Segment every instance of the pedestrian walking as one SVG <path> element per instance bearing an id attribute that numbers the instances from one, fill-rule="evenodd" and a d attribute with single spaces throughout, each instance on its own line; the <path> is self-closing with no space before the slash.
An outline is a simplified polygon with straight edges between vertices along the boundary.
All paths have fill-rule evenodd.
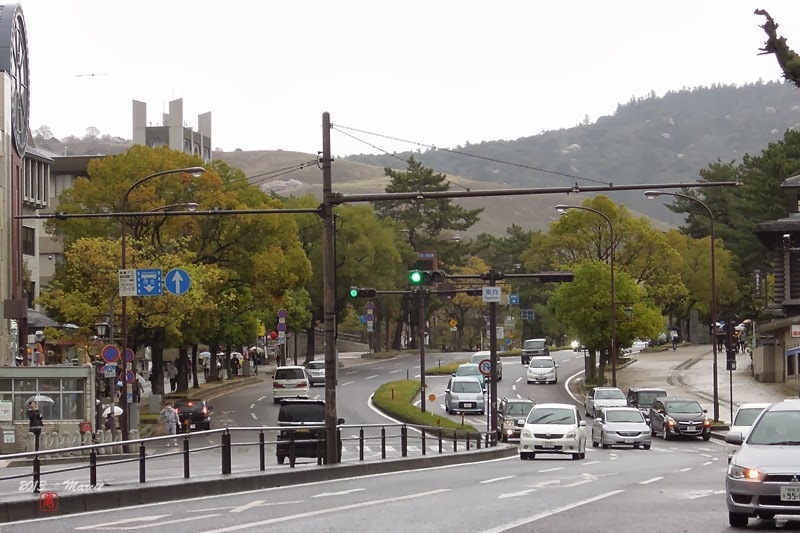
<path id="1" fill-rule="evenodd" d="M 34 451 L 39 451 L 40 440 L 40 436 L 43 425 L 43 419 L 41 413 L 38 408 L 37 402 L 31 401 L 28 406 L 28 410 L 27 414 L 29 419 L 29 432 L 34 434 L 35 440 L 35 447 Z"/>
<path id="2" fill-rule="evenodd" d="M 258 354 L 254 354 L 252 358 L 253 363 L 254 375 L 258 377 L 258 372 L 259 356 Z"/>
<path id="3" fill-rule="evenodd" d="M 168 375 L 170 382 L 171 393 L 177 391 L 177 382 L 178 370 L 174 362 L 170 362 L 170 365 L 168 371 Z"/>
<path id="4" fill-rule="evenodd" d="M 670 333 L 671 341 L 673 350 L 677 350 L 678 341 L 679 337 L 677 331 L 675 330 L 671 330 Z"/>
<path id="5" fill-rule="evenodd" d="M 161 413 L 165 420 L 166 428 L 166 435 L 176 435 L 179 422 L 178 414 L 172 406 L 172 405 L 169 401 L 165 406 Z M 177 447 L 177 438 L 175 438 L 168 440 L 166 447 L 174 446 Z"/>

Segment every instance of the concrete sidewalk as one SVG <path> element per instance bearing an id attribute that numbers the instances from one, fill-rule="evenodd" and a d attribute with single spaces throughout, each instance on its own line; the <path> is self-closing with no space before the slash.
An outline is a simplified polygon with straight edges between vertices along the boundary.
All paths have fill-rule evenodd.
<path id="1" fill-rule="evenodd" d="M 696 399 L 713 416 L 713 361 L 711 345 L 686 345 L 675 350 L 669 350 L 662 352 L 642 352 L 636 355 L 637 361 L 618 371 L 617 380 L 618 387 L 625 392 L 631 387 L 657 387 L 665 389 L 668 394 Z M 781 401 L 787 397 L 797 397 L 800 390 L 800 382 L 780 383 L 762 383 L 755 380 L 752 374 L 750 358 L 747 354 L 737 354 L 737 370 L 732 372 L 732 381 L 733 397 L 731 401 L 731 380 L 726 369 L 726 357 L 724 353 L 718 353 L 718 391 L 720 403 L 720 420 L 730 421 L 731 403 L 734 410 L 743 403 Z"/>

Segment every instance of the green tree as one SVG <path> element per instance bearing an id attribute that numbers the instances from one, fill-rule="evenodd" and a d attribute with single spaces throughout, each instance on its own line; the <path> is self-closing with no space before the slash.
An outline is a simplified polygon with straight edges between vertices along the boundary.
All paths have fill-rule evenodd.
<path id="1" fill-rule="evenodd" d="M 766 22 L 761 26 L 764 30 L 768 37 L 764 47 L 761 50 L 762 54 L 774 54 L 777 60 L 785 78 L 796 86 L 800 88 L 800 56 L 788 47 L 786 38 L 777 36 L 777 29 L 779 26 L 772 18 L 767 11 L 760 9 L 756 9 L 755 14 L 766 17 Z"/>

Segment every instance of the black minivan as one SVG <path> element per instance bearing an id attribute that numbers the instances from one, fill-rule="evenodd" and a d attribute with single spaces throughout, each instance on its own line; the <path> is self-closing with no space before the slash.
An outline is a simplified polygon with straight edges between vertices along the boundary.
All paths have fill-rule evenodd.
<path id="1" fill-rule="evenodd" d="M 207 404 L 206 400 L 177 400 L 173 406 L 177 412 L 179 420 L 178 432 L 188 432 L 194 430 L 211 430 L 211 416 L 210 412 L 213 408 Z"/>
<path id="2" fill-rule="evenodd" d="M 312 458 L 325 457 L 325 431 L 321 428 L 304 428 L 304 426 L 325 426 L 325 402 L 321 400 L 299 399 L 285 399 L 281 401 L 278 416 L 278 426 L 286 429 L 281 430 L 277 437 L 276 453 L 278 464 L 284 464 L 286 458 L 291 456 L 291 447 L 292 433 L 294 433 L 294 457 Z M 337 424 L 344 424 L 344 419 L 340 418 Z M 339 453 L 340 459 L 342 446 L 339 441 Z M 310 442 L 297 442 L 299 441 L 312 441 Z"/>

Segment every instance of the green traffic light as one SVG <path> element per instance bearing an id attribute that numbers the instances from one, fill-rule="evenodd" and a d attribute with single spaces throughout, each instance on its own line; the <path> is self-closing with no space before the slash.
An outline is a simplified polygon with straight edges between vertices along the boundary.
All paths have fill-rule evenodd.
<path id="1" fill-rule="evenodd" d="M 350 297 L 354 298 L 358 297 L 359 292 L 357 288 L 351 288 L 349 292 Z"/>
<path id="2" fill-rule="evenodd" d="M 412 284 L 418 284 L 422 282 L 422 273 L 418 271 L 412 271 L 409 276 L 409 278 Z"/>

